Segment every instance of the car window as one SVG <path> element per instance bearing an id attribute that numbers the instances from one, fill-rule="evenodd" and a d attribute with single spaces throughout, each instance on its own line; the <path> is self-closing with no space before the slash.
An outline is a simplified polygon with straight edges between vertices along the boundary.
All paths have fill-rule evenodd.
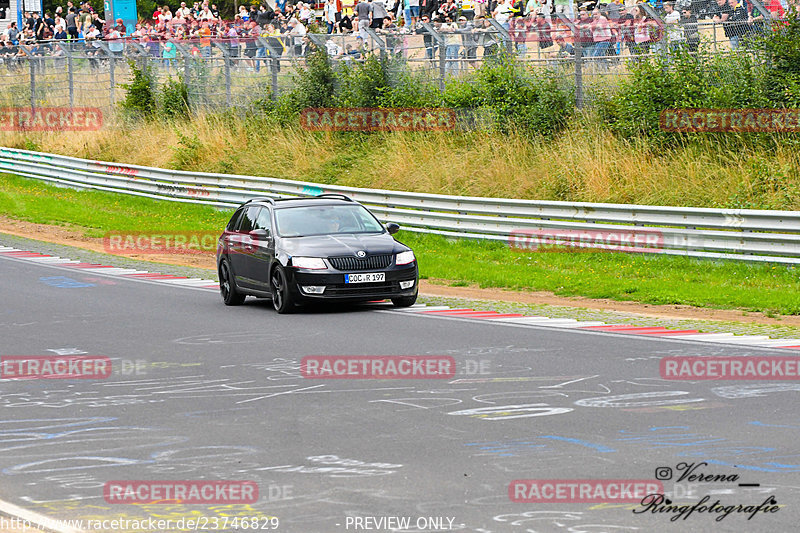
<path id="1" fill-rule="evenodd" d="M 270 208 L 262 208 L 257 217 L 255 222 L 254 229 L 265 229 L 270 231 L 272 230 L 271 213 Z"/>
<path id="2" fill-rule="evenodd" d="M 276 220 L 278 233 L 284 237 L 292 237 L 354 233 L 382 233 L 384 228 L 367 209 L 360 205 L 318 205 L 314 206 L 285 208 L 276 210 Z"/>
<path id="3" fill-rule="evenodd" d="M 244 215 L 242 218 L 238 231 L 244 233 L 248 233 L 254 229 L 256 229 L 256 223 L 259 213 L 263 209 L 259 206 L 251 206 L 246 209 Z"/>
<path id="4" fill-rule="evenodd" d="M 237 231 L 239 221 L 244 210 L 243 208 L 238 208 L 235 212 L 231 218 L 226 228 L 227 231 Z"/>

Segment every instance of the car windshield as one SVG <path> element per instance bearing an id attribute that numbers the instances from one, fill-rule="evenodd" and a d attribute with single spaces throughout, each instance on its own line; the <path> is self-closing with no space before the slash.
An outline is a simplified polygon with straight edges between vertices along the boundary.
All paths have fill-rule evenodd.
<path id="1" fill-rule="evenodd" d="M 359 205 L 323 205 L 316 206 L 285 208 L 276 210 L 277 233 L 283 237 L 296 237 L 318 235 L 364 233 L 382 233 L 384 228 L 367 209 Z"/>

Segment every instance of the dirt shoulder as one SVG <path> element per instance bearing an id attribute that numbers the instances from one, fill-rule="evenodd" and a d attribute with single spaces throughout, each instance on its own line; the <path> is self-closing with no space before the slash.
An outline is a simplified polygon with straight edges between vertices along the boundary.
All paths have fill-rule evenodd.
<path id="1" fill-rule="evenodd" d="M 422 280 L 419 286 L 423 295 L 482 300 L 506 301 L 527 304 L 582 308 L 625 312 L 660 318 L 707 320 L 800 327 L 800 316 L 789 316 L 769 317 L 761 313 L 703 308 L 681 305 L 650 305 L 637 302 L 559 296 L 545 292 L 529 292 L 480 288 L 476 286 L 460 287 L 449 286 L 449 280 Z M 68 227 L 33 223 L 0 216 L 0 232 L 20 237 L 58 244 L 73 246 L 101 253 L 157 263 L 215 270 L 215 261 L 213 255 L 165 254 L 109 254 L 100 238 L 86 237 L 81 230 Z"/>

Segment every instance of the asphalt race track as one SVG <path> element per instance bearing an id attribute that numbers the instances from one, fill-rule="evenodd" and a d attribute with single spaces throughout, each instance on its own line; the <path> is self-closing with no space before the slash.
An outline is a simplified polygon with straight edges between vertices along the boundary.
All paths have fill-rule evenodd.
<path id="1" fill-rule="evenodd" d="M 204 517 L 209 531 L 241 531 L 229 521 L 235 517 L 261 518 L 257 529 L 298 533 L 356 531 L 585 532 L 715 531 L 796 532 L 800 517 L 799 384 L 795 381 L 667 381 L 660 378 L 659 361 L 666 356 L 786 356 L 790 351 L 506 324 L 395 311 L 382 305 L 310 310 L 287 316 L 276 315 L 268 301 L 249 300 L 239 308 L 226 308 L 215 291 L 125 280 L 2 258 L 0 262 L 0 352 L 3 356 L 94 355 L 111 357 L 113 372 L 107 379 L 2 379 L 0 402 L 0 499 L 52 518 L 117 519 Z M 663 488 L 674 503 L 694 505 L 707 495 L 722 506 L 756 506 L 773 497 L 778 507 L 769 513 L 700 512 L 672 521 L 677 514 L 645 512 L 639 503 L 514 502 L 508 492 L 513 480 L 649 480 L 666 475 Z M 252 480 L 259 488 L 259 501 L 249 504 L 191 505 L 173 502 L 134 504 L 107 503 L 102 489 L 109 480 Z M 453 356 L 457 375 L 446 379 L 309 379 L 301 376 L 301 358 L 316 355 Z M 694 463 L 694 474 L 719 475 L 726 479 L 675 483 L 683 468 Z M 409 517 L 410 527 L 400 527 L 388 517 Z"/>

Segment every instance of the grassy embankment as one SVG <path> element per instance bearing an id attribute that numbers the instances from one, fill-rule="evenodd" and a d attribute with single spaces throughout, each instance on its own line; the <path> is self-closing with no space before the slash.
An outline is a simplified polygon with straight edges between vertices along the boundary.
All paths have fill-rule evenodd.
<path id="1" fill-rule="evenodd" d="M 201 115 L 190 121 L 167 124 L 162 122 L 140 123 L 95 132 L 49 133 L 0 132 L 0 145 L 40 150 L 93 159 L 187 170 L 266 176 L 351 186 L 462 195 L 553 200 L 710 207 L 800 210 L 800 155 L 795 144 L 741 144 L 738 138 L 697 140 L 675 147 L 659 149 L 645 142 L 623 140 L 588 119 L 548 139 L 534 141 L 512 134 L 480 132 L 440 133 L 375 133 L 367 135 L 307 132 L 295 127 L 281 128 L 272 123 L 252 117 L 239 121 Z"/>

